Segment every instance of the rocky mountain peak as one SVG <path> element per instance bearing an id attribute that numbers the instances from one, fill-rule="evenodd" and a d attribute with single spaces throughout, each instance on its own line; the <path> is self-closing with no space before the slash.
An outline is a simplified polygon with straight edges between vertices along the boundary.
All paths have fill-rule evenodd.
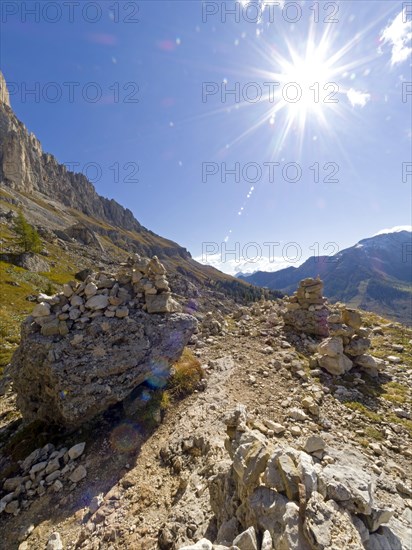
<path id="1" fill-rule="evenodd" d="M 34 134 L 29 132 L 23 123 L 17 118 L 10 105 L 9 95 L 4 77 L 0 72 L 0 178 L 3 185 L 15 191 L 28 194 L 39 193 L 48 198 L 61 203 L 66 207 L 74 209 L 125 230 L 141 232 L 142 228 L 141 224 L 135 219 L 133 213 L 113 200 L 100 196 L 90 181 L 82 174 L 69 171 L 65 165 L 59 163 L 53 155 L 43 152 L 41 144 Z"/>
<path id="2" fill-rule="evenodd" d="M 7 105 L 9 107 L 11 107 L 10 102 L 9 93 L 5 79 L 3 74 L 0 70 L 0 103 Z"/>

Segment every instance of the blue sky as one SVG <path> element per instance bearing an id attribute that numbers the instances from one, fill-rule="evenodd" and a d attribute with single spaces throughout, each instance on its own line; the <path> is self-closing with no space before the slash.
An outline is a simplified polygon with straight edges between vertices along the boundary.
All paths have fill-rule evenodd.
<path id="1" fill-rule="evenodd" d="M 100 194 L 113 198 L 130 209 L 144 226 L 187 247 L 193 256 L 208 260 L 227 272 L 245 269 L 244 254 L 254 261 L 246 269 L 273 269 L 298 264 L 315 252 L 331 254 L 385 228 L 411 224 L 411 175 L 407 174 L 411 160 L 411 108 L 412 104 L 411 41 L 412 3 L 392 1 L 294 2 L 202 2 L 194 1 L 92 2 L 2 2 L 0 65 L 10 86 L 11 101 L 16 114 L 41 141 L 44 150 L 89 175 Z"/>

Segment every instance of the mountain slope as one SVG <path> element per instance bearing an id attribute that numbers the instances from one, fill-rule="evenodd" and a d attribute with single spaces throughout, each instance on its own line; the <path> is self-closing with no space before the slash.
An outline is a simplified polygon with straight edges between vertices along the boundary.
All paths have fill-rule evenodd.
<path id="1" fill-rule="evenodd" d="M 240 278 L 256 285 L 291 293 L 295 290 L 298 282 L 303 278 L 320 276 L 325 284 L 325 295 L 332 301 L 343 301 L 353 306 L 379 313 L 408 324 L 412 324 L 412 233 L 404 231 L 393 233 L 386 233 L 362 240 L 354 246 L 344 250 L 331 257 L 311 257 L 298 268 L 291 267 L 275 272 L 257 272 L 248 276 L 241 276 Z"/>
<path id="2" fill-rule="evenodd" d="M 92 249 L 97 243 L 98 257 L 101 262 L 115 262 L 134 252 L 147 256 L 158 255 L 172 273 L 182 273 L 195 284 L 205 285 L 215 290 L 223 289 L 239 299 L 260 297 L 261 291 L 248 284 L 224 274 L 213 268 L 202 265 L 193 260 L 189 252 L 183 247 L 150 231 L 138 222 L 131 211 L 111 199 L 100 196 L 90 181 L 82 174 L 70 172 L 50 154 L 43 152 L 40 142 L 18 119 L 11 108 L 5 80 L 0 71 L 0 180 L 1 186 L 0 207 L 4 217 L 9 210 L 21 208 L 30 223 L 43 230 L 44 234 L 51 231 L 58 239 L 61 246 L 72 246 L 73 240 Z"/>

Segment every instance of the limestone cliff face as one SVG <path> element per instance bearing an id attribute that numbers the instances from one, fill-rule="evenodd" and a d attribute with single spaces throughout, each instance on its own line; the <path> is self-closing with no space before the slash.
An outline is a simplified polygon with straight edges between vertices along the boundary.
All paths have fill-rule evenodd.
<path id="1" fill-rule="evenodd" d="M 3 75 L 0 70 L 0 103 L 4 103 L 10 107 L 10 102 L 9 95 L 6 83 Z"/>
<path id="2" fill-rule="evenodd" d="M 32 194 L 38 192 L 60 202 L 67 207 L 72 208 L 126 230 L 140 232 L 145 230 L 135 218 L 130 210 L 121 206 L 117 202 L 98 195 L 94 187 L 84 175 L 68 171 L 64 165 L 58 163 L 54 156 L 43 152 L 39 141 L 18 119 L 11 108 L 6 84 L 3 76 L 0 71 L 0 177 L 2 185 L 20 192 Z"/>

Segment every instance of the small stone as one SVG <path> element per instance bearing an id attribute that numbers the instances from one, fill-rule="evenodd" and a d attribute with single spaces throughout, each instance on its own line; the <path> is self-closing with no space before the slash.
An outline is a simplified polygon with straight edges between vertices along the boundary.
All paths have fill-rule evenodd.
<path id="1" fill-rule="evenodd" d="M 16 515 L 19 511 L 19 503 L 17 500 L 13 500 L 6 505 L 5 510 L 6 513 Z"/>
<path id="2" fill-rule="evenodd" d="M 10 478 L 5 481 L 3 485 L 3 490 L 7 492 L 7 493 L 15 491 L 23 482 L 24 478 L 20 476 L 17 477 L 11 478 Z"/>
<path id="3" fill-rule="evenodd" d="M 54 482 L 53 486 L 53 490 L 56 492 L 57 492 L 61 491 L 63 487 L 63 483 L 59 480 L 58 479 Z"/>
<path id="4" fill-rule="evenodd" d="M 377 443 L 369 443 L 369 448 L 373 451 L 375 455 L 379 456 L 382 455 L 382 450 L 381 446 Z"/>
<path id="5" fill-rule="evenodd" d="M 46 477 L 45 480 L 47 484 L 50 484 L 60 477 L 61 473 L 61 471 L 59 470 L 55 470 Z"/>
<path id="6" fill-rule="evenodd" d="M 248 529 L 240 534 L 234 539 L 233 543 L 233 547 L 237 547 L 241 550 L 258 550 L 258 546 L 256 534 L 254 527 L 249 527 Z"/>
<path id="7" fill-rule="evenodd" d="M 69 318 L 72 320 L 77 320 L 81 315 L 81 313 L 79 309 L 75 308 L 69 311 Z"/>
<path id="8" fill-rule="evenodd" d="M 387 524 L 390 520 L 394 514 L 394 510 L 388 509 L 374 509 L 373 507 L 371 515 L 362 515 L 360 516 L 370 532 L 372 533 L 378 530 L 379 527 L 383 524 Z"/>
<path id="9" fill-rule="evenodd" d="M 303 447 L 306 452 L 310 454 L 319 451 L 323 451 L 325 448 L 325 443 L 323 439 L 319 436 L 317 435 L 313 435 L 309 437 L 308 438 Z"/>
<path id="10" fill-rule="evenodd" d="M 36 318 L 38 317 L 42 317 L 50 315 L 51 311 L 50 306 L 47 302 L 41 302 L 35 306 L 32 312 L 32 316 Z"/>
<path id="11" fill-rule="evenodd" d="M 55 532 L 50 535 L 50 536 L 47 543 L 46 550 L 63 550 L 63 546 L 61 538 L 59 532 Z"/>
<path id="12" fill-rule="evenodd" d="M 171 297 L 170 293 L 165 292 L 165 293 L 154 295 L 146 294 L 146 304 L 148 313 L 168 313 L 177 312 L 181 309 L 179 304 Z"/>
<path id="13" fill-rule="evenodd" d="M 83 454 L 85 447 L 85 442 L 83 442 L 75 445 L 71 447 L 68 451 L 68 455 L 71 460 L 74 460 L 78 458 Z"/>
<path id="14" fill-rule="evenodd" d="M 124 318 L 128 316 L 129 314 L 129 309 L 126 307 L 122 307 L 117 309 L 116 308 L 115 316 L 118 318 Z"/>
<path id="15" fill-rule="evenodd" d="M 306 396 L 302 401 L 302 406 L 307 410 L 314 416 L 318 416 L 320 411 L 319 406 L 313 398 L 309 396 Z"/>
<path id="16" fill-rule="evenodd" d="M 73 294 L 73 290 L 72 287 L 68 284 L 64 284 L 63 287 L 63 293 L 66 298 L 70 298 Z"/>
<path id="17" fill-rule="evenodd" d="M 278 457 L 277 462 L 280 473 L 285 486 L 287 497 L 291 500 L 299 501 L 299 490 L 300 476 L 298 471 L 293 461 L 289 456 L 285 454 Z"/>
<path id="18" fill-rule="evenodd" d="M 46 475 L 50 474 L 59 469 L 60 467 L 59 459 L 57 457 L 51 460 L 50 460 L 45 470 Z"/>
<path id="19" fill-rule="evenodd" d="M 39 472 L 43 470 L 47 467 L 48 463 L 47 461 L 43 461 L 32 466 L 32 467 L 30 470 L 30 475 L 33 476 L 34 476 Z"/>
<path id="20" fill-rule="evenodd" d="M 76 334 L 70 342 L 72 346 L 76 346 L 80 344 L 83 341 L 84 337 L 84 336 L 80 334 Z"/>
<path id="21" fill-rule="evenodd" d="M 88 299 L 85 305 L 88 309 L 94 310 L 98 310 L 105 309 L 109 304 L 108 297 L 105 295 L 95 295 Z"/>
<path id="22" fill-rule="evenodd" d="M 299 437 L 301 435 L 302 431 L 300 427 L 298 426 L 292 426 L 290 429 L 290 433 L 295 437 Z"/>
<path id="23" fill-rule="evenodd" d="M 86 468 L 82 465 L 80 465 L 73 471 L 69 477 L 70 481 L 74 482 L 72 483 L 77 483 L 86 477 L 87 473 L 87 472 Z"/>
<path id="24" fill-rule="evenodd" d="M 79 307 L 83 305 L 83 299 L 78 295 L 73 295 L 70 299 L 70 304 L 74 307 Z"/>
<path id="25" fill-rule="evenodd" d="M 401 363 L 402 359 L 397 356 L 395 356 L 391 355 L 387 357 L 387 359 L 388 361 L 394 364 L 398 364 Z"/>
<path id="26" fill-rule="evenodd" d="M 57 319 L 53 319 L 53 320 L 42 325 L 41 330 L 41 334 L 44 336 L 50 336 L 59 335 L 60 333 L 60 323 L 62 322 Z"/>
<path id="27" fill-rule="evenodd" d="M 288 416 L 291 418 L 298 421 L 303 421 L 308 419 L 308 417 L 304 411 L 303 410 L 296 407 L 289 409 Z"/>
<path id="28" fill-rule="evenodd" d="M 398 481 L 396 485 L 396 488 L 398 492 L 409 497 L 412 497 L 412 489 L 407 486 L 404 482 L 400 481 Z"/>
<path id="29" fill-rule="evenodd" d="M 355 329 L 359 329 L 361 325 L 362 321 L 360 313 L 356 310 L 351 308 L 346 308 L 342 311 L 342 315 L 344 323 L 349 326 Z"/>
<path id="30" fill-rule="evenodd" d="M 98 288 L 96 284 L 92 282 L 91 282 L 87 284 L 84 290 L 85 295 L 89 298 L 93 296 L 97 293 Z"/>
<path id="31" fill-rule="evenodd" d="M 103 502 L 104 501 L 102 493 L 98 495 L 94 496 L 91 501 L 89 506 L 89 510 L 90 514 L 93 514 L 99 509 Z"/>
<path id="32" fill-rule="evenodd" d="M 276 435 L 280 435 L 284 433 L 285 432 L 285 428 L 282 424 L 268 420 L 264 420 L 264 423 L 268 429 L 272 430 Z"/>
<path id="33" fill-rule="evenodd" d="M 263 534 L 261 549 L 262 550 L 272 550 L 273 548 L 273 541 L 269 531 L 266 530 Z"/>
<path id="34" fill-rule="evenodd" d="M 402 352 L 401 353 L 404 351 L 404 346 L 399 344 L 393 344 L 392 347 L 393 350 L 398 352 Z"/>

